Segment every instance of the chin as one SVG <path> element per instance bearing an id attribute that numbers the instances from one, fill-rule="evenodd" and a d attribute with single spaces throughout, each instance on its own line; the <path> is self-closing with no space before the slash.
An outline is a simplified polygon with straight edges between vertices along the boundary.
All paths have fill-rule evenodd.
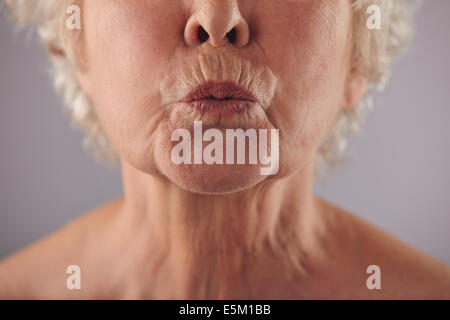
<path id="1" fill-rule="evenodd" d="M 156 134 L 152 154 L 154 163 L 159 173 L 165 176 L 168 180 L 181 188 L 191 192 L 203 194 L 221 194 L 237 192 L 254 186 L 272 176 L 277 174 L 279 163 L 278 131 L 272 127 L 266 121 L 248 122 L 245 117 L 238 118 L 244 123 L 233 123 L 227 128 L 221 123 L 204 121 L 196 121 L 191 118 L 195 113 L 181 116 L 175 112 L 171 118 L 161 123 Z M 226 135 L 228 131 L 242 130 L 235 139 Z M 243 132 L 250 128 L 254 134 L 252 138 L 244 138 Z M 262 140 L 260 145 L 259 131 L 264 131 L 266 140 Z M 269 162 L 260 160 L 268 158 L 261 155 L 269 155 Z M 227 146 L 232 146 L 231 156 L 227 157 L 230 153 Z M 253 121 L 259 120 L 258 117 L 252 117 Z M 190 109 L 182 108 L 183 113 Z M 212 134 L 207 139 L 208 131 Z M 236 141 L 241 140 L 241 145 Z M 229 118 L 230 122 L 235 118 Z"/>
<path id="2" fill-rule="evenodd" d="M 183 164 L 177 165 L 172 163 L 170 159 L 161 159 L 157 161 L 159 172 L 176 185 L 181 188 L 194 193 L 205 194 L 223 194 L 237 192 L 251 187 L 265 180 L 268 176 L 260 175 L 260 165 L 237 165 L 214 164 L 188 165 Z"/>

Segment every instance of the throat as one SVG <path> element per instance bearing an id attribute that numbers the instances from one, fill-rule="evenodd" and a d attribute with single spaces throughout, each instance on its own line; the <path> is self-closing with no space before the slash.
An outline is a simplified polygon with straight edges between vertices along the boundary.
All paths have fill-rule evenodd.
<path id="1" fill-rule="evenodd" d="M 316 217 L 314 197 L 305 190 L 301 201 L 293 193 L 302 193 L 286 179 L 259 185 L 252 189 L 225 195 L 205 195 L 189 193 L 164 180 L 151 181 L 146 188 L 131 193 L 132 188 L 139 187 L 142 182 L 134 183 L 132 187 L 125 181 L 125 200 L 120 228 L 128 230 L 125 236 L 133 246 L 134 261 L 140 261 L 136 265 L 142 266 L 141 273 L 151 276 L 145 285 L 152 288 L 151 292 L 158 292 L 150 298 L 175 299 L 211 299 L 286 298 L 298 296 L 299 283 L 306 282 L 309 253 L 313 251 Z M 159 178 L 146 176 L 146 180 Z"/>

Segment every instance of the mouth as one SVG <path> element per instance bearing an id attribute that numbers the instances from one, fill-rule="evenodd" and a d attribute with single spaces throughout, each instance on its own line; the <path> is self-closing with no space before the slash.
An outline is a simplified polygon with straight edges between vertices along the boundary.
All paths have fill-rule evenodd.
<path id="1" fill-rule="evenodd" d="M 247 112 L 257 101 L 254 95 L 244 88 L 231 81 L 214 81 L 210 80 L 195 88 L 183 99 L 179 102 L 187 102 L 195 110 L 203 115 L 207 115 L 215 117 L 223 117 L 232 116 L 236 114 L 242 114 Z"/>

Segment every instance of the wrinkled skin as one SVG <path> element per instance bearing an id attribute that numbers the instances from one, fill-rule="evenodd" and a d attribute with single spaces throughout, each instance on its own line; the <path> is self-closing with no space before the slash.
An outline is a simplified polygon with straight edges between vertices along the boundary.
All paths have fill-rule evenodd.
<path id="1" fill-rule="evenodd" d="M 364 80 L 350 69 L 352 12 L 349 1 L 309 0 L 86 0 L 83 9 L 84 26 L 83 49 L 85 65 L 77 70 L 77 78 L 94 103 L 101 123 L 120 155 L 124 187 L 124 196 L 87 214 L 59 231 L 0 263 L 0 298 L 86 298 L 214 299 L 383 298 L 450 298 L 450 268 L 313 194 L 314 166 L 317 149 L 328 133 L 339 112 L 354 105 L 364 92 Z M 234 128 L 280 129 L 280 169 L 275 176 L 260 176 L 257 166 L 177 166 L 170 161 L 171 132 L 179 127 L 192 130 L 193 120 L 203 120 L 208 126 L 221 129 Z M 259 103 L 245 114 L 228 118 L 210 119 L 177 102 L 193 87 L 208 79 L 232 80 L 245 87 L 259 98 Z M 66 267 L 73 264 L 79 265 L 82 271 L 82 290 L 66 290 Z M 366 268 L 374 263 L 381 267 L 381 290 L 368 290 Z M 199 37 L 198 26 L 202 26 L 209 38 Z M 225 35 L 234 28 L 234 41 L 229 42 Z"/>

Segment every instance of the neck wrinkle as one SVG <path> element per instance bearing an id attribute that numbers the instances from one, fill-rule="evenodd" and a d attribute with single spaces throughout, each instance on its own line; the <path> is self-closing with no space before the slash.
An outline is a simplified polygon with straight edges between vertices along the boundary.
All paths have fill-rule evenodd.
<path id="1" fill-rule="evenodd" d="M 226 297 L 229 292 L 243 290 L 247 295 L 253 290 L 252 281 L 261 278 L 279 276 L 265 274 L 269 266 L 278 265 L 286 281 L 292 281 L 296 278 L 307 273 L 305 261 L 314 243 L 317 208 L 312 189 L 314 172 L 313 165 L 287 178 L 263 182 L 247 190 L 223 195 L 202 195 L 189 192 L 176 186 L 164 178 L 154 176 L 143 173 L 123 162 L 122 169 L 124 184 L 124 203 L 120 225 L 129 225 L 131 237 L 142 238 L 146 247 L 159 252 L 161 265 L 155 266 L 160 272 L 164 269 L 172 274 L 168 278 L 178 284 L 176 291 L 197 298 Z M 239 284 L 242 288 L 230 288 Z"/>

